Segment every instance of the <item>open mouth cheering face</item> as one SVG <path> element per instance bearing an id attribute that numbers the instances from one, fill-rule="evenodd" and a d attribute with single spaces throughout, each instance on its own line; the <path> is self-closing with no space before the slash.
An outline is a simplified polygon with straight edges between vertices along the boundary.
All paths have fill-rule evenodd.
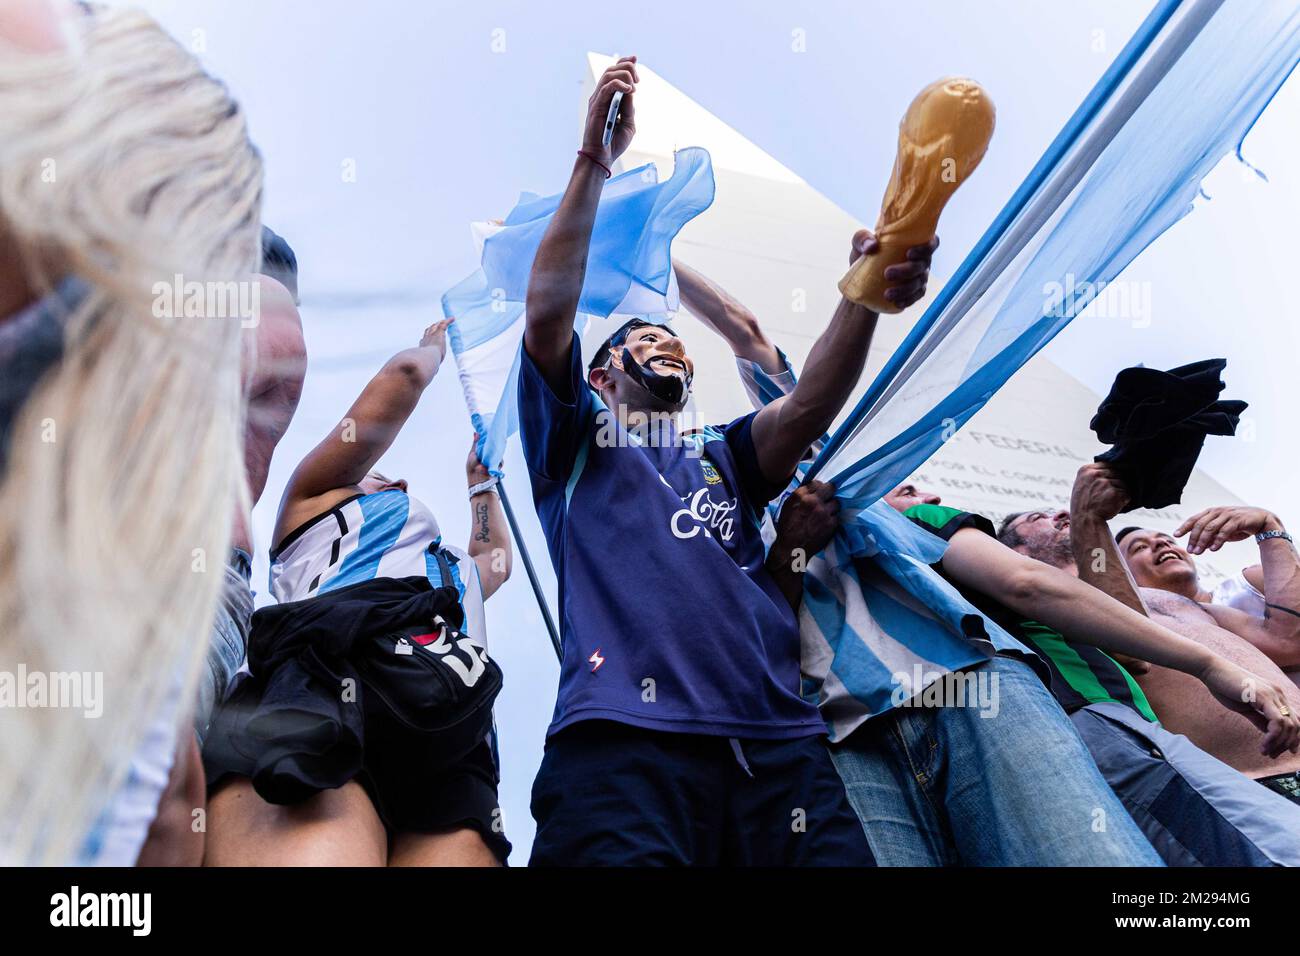
<path id="1" fill-rule="evenodd" d="M 1186 551 L 1168 534 L 1146 530 L 1137 530 L 1123 537 L 1121 552 L 1136 582 L 1143 587 L 1161 587 L 1173 580 L 1196 576 L 1195 565 Z"/>

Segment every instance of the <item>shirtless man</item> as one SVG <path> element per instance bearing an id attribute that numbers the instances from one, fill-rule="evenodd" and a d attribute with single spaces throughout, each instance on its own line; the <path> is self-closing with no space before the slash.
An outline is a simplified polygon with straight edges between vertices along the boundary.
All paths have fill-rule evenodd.
<path id="1" fill-rule="evenodd" d="M 1209 603 L 1210 595 L 1200 587 L 1192 554 L 1217 549 L 1222 544 L 1268 528 L 1272 516 L 1257 509 L 1212 508 L 1184 522 L 1174 536 L 1139 528 L 1125 528 L 1112 538 L 1106 524 L 1125 500 L 1124 488 L 1112 472 L 1101 465 L 1087 465 L 1079 475 L 1097 488 L 1108 487 L 1115 493 L 1090 495 L 1095 504 L 1074 510 L 1051 536 L 1070 542 L 1080 577 L 1116 598 L 1282 689 L 1291 709 L 1300 713 L 1300 692 L 1282 669 L 1300 663 L 1300 642 L 1291 623 L 1300 604 L 1300 573 L 1296 572 L 1296 556 L 1288 538 L 1276 535 L 1263 539 L 1260 547 L 1269 617 L 1261 619 L 1240 610 Z M 1300 802 L 1300 755 L 1287 751 L 1277 754 L 1262 753 L 1257 723 L 1243 714 L 1224 710 L 1194 677 L 1145 663 L 1132 671 L 1165 730 L 1188 737 L 1198 748 L 1293 800 Z M 1032 526 L 1059 526 L 1060 515 L 1027 514 L 1022 524 L 1032 536 Z M 1188 534 L 1188 547 L 1180 547 L 1175 538 Z"/>
<path id="2" fill-rule="evenodd" d="M 1295 783 L 1300 769 L 1300 755 L 1286 753 L 1275 759 L 1260 752 L 1258 735 L 1248 718 L 1216 707 L 1195 681 L 1167 669 L 1154 666 L 1137 678 L 1167 729 L 1187 736 L 1203 749 L 1246 774 L 1269 785 L 1264 779 L 1281 775 L 1293 782 L 1285 791 L 1300 803 L 1300 787 Z M 1142 587 L 1139 594 L 1153 618 L 1269 681 L 1284 686 L 1290 706 L 1300 713 L 1300 692 L 1271 658 L 1240 632 L 1225 626 L 1218 613 L 1224 610 L 1160 588 Z M 1137 530 L 1124 537 L 1121 549 L 1130 568 L 1152 551 L 1158 556 L 1172 552 L 1180 554 L 1177 560 L 1191 561 L 1168 536 Z M 1129 548 L 1138 553 L 1130 559 Z"/>
<path id="3" fill-rule="evenodd" d="M 1300 591 L 1300 559 L 1280 519 L 1265 509 L 1243 506 L 1209 508 L 1187 520 L 1174 536 L 1188 535 L 1187 552 L 1192 555 L 1218 549 L 1225 543 L 1255 537 L 1261 562 L 1240 570 L 1207 592 L 1194 574 L 1188 577 L 1180 563 L 1165 555 L 1159 571 L 1151 567 L 1150 586 L 1173 591 L 1206 606 L 1224 610 L 1222 616 L 1241 625 L 1245 636 L 1283 669 L 1294 684 L 1300 685 L 1300 614 L 1293 600 Z M 1254 619 L 1254 626 L 1249 626 L 1242 614 Z"/>
<path id="4" fill-rule="evenodd" d="M 1300 567 L 1289 537 L 1274 535 L 1260 541 L 1265 617 L 1261 618 L 1237 608 L 1212 603 L 1212 597 L 1200 584 L 1192 555 L 1220 548 L 1223 542 L 1282 528 L 1270 513 L 1254 508 L 1212 508 L 1186 521 L 1173 536 L 1140 528 L 1124 528 L 1116 537 L 1118 548 L 1149 611 L 1166 625 L 1211 648 L 1267 680 L 1284 685 L 1293 708 L 1300 710 L 1300 691 L 1284 670 L 1300 666 Z M 1270 787 L 1300 802 L 1300 756 L 1288 753 L 1275 760 L 1260 752 L 1247 719 L 1218 713 L 1179 675 L 1154 667 L 1139 679 L 1167 727 L 1190 738 L 1205 750 Z M 1182 548 L 1175 539 L 1188 534 L 1188 547 Z"/>

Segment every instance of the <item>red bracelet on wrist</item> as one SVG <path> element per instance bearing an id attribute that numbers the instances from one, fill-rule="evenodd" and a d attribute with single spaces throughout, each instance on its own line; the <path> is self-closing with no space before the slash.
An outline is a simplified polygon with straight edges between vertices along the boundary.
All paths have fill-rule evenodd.
<path id="1" fill-rule="evenodd" d="M 602 168 L 605 171 L 607 180 L 612 177 L 612 169 L 595 156 L 582 149 L 578 149 L 577 154 L 586 158 Z"/>

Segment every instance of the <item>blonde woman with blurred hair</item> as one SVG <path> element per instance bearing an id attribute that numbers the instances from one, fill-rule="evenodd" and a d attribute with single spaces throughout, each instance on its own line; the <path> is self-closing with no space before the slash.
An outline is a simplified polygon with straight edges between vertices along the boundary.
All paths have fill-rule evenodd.
<path id="1" fill-rule="evenodd" d="M 0 0 L 0 469 L 0 675 L 23 703 L 0 708 L 0 863 L 134 863 L 171 771 L 178 728 L 187 723 L 222 590 L 235 510 L 249 503 L 241 439 L 241 315 L 180 315 L 160 306 L 159 286 L 179 277 L 211 287 L 250 282 L 259 262 L 262 169 L 237 102 L 150 18 L 139 12 L 37 0 Z M 189 806 L 202 807 L 201 780 L 189 783 Z"/>

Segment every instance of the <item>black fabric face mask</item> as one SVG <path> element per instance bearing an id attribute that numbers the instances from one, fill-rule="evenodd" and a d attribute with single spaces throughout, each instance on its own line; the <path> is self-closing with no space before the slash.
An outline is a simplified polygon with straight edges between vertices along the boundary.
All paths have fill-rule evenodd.
<path id="1" fill-rule="evenodd" d="M 629 349 L 625 346 L 622 352 L 623 371 L 636 382 L 660 400 L 675 407 L 683 405 L 689 393 L 693 376 L 688 375 L 684 380 L 672 375 L 661 375 L 643 366 L 634 359 Z"/>

